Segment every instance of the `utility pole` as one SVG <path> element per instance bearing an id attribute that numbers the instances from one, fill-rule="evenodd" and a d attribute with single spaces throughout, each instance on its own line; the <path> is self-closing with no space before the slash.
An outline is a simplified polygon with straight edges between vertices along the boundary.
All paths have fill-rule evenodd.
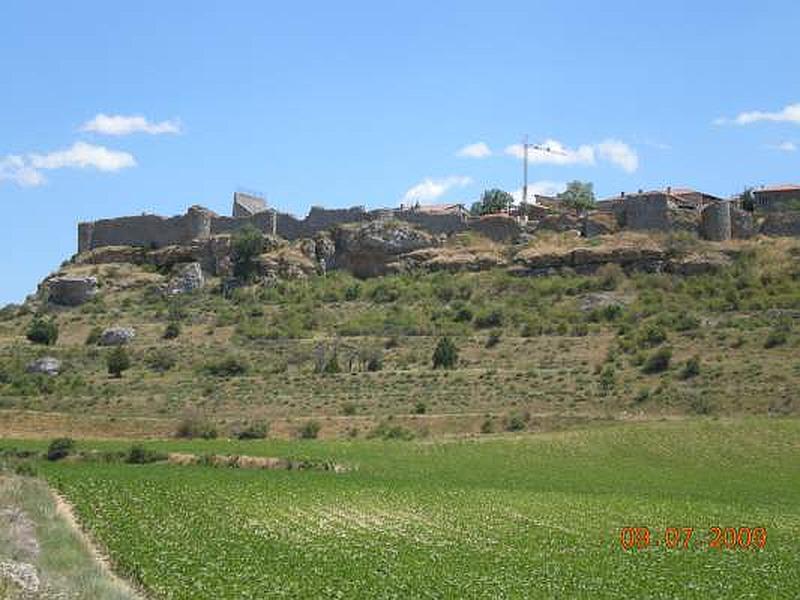
<path id="1" fill-rule="evenodd" d="M 529 143 L 527 133 L 523 139 L 523 186 L 522 203 L 527 203 L 528 189 L 528 171 L 529 149 L 532 148 L 535 150 L 546 153 L 567 156 L 567 153 L 560 150 L 537 144 Z"/>

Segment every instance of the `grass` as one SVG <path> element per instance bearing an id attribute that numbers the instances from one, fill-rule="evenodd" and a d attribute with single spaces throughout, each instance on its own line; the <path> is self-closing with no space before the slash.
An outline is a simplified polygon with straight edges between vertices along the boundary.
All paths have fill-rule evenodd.
<path id="1" fill-rule="evenodd" d="M 296 597 L 471 597 L 667 598 L 748 597 L 795 598 L 800 592 L 800 564 L 797 553 L 800 519 L 800 420 L 748 418 L 693 420 L 621 425 L 531 436 L 492 437 L 457 442 L 224 440 L 147 442 L 146 449 L 329 459 L 353 467 L 348 473 L 237 470 L 220 468 L 59 462 L 38 465 L 45 477 L 74 503 L 81 520 L 105 546 L 121 571 L 144 585 L 158 598 Z M 620 527 L 645 525 L 658 532 L 670 527 L 696 527 L 697 546 L 687 550 L 651 549 L 625 552 L 619 545 Z M 704 543 L 712 527 L 763 526 L 769 534 L 765 550 L 709 550 Z M 126 449 L 124 442 L 82 442 L 82 448 Z M 42 449 L 43 442 L 5 441 L 0 445 Z"/>
<path id="2" fill-rule="evenodd" d="M 31 539 L 21 540 L 19 532 L 12 531 L 5 519 L 0 520 L 0 563 L 9 560 L 35 565 L 41 584 L 39 594 L 34 596 L 24 595 L 12 583 L 0 581 L 0 597 L 12 599 L 33 597 L 50 598 L 67 598 L 94 600 L 99 598 L 110 600 L 131 600 L 136 597 L 124 589 L 101 568 L 87 549 L 85 543 L 57 510 L 54 498 L 44 482 L 26 477 L 11 477 L 0 475 L 0 508 L 22 510 L 33 526 L 31 533 L 39 551 L 32 552 Z"/>

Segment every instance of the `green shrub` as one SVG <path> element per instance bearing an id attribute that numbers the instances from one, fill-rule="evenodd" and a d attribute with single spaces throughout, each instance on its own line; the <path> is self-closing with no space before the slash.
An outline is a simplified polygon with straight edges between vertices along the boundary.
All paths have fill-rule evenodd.
<path id="1" fill-rule="evenodd" d="M 54 319 L 46 319 L 39 317 L 35 317 L 31 322 L 26 332 L 26 336 L 28 340 L 35 344 L 46 345 L 54 345 L 58 338 L 59 332 L 58 327 Z"/>
<path id="2" fill-rule="evenodd" d="M 218 433 L 216 426 L 208 420 L 200 416 L 194 415 L 190 415 L 182 419 L 176 430 L 176 437 L 190 439 L 198 438 L 203 439 L 213 439 L 217 437 Z"/>
<path id="3" fill-rule="evenodd" d="M 474 318 L 474 325 L 479 329 L 502 326 L 504 318 L 502 311 L 498 309 L 492 309 L 490 310 L 481 312 Z"/>
<path id="4" fill-rule="evenodd" d="M 458 359 L 458 351 L 455 345 L 451 339 L 447 337 L 440 338 L 434 351 L 432 359 L 433 367 L 435 369 L 439 368 L 450 369 L 456 366 Z"/>
<path id="5" fill-rule="evenodd" d="M 162 336 L 165 340 L 177 339 L 181 332 L 181 328 L 180 324 L 176 321 L 170 321 L 167 325 Z"/>
<path id="6" fill-rule="evenodd" d="M 642 371 L 647 374 L 653 374 L 662 372 L 667 370 L 669 367 L 672 355 L 672 349 L 667 347 L 663 347 L 658 349 L 648 356 L 642 367 Z"/>
<path id="7" fill-rule="evenodd" d="M 505 427 L 506 431 L 513 432 L 517 432 L 526 429 L 527 423 L 526 416 L 518 413 L 514 413 L 507 416 L 505 420 Z"/>
<path id="8" fill-rule="evenodd" d="M 602 369 L 600 373 L 600 386 L 602 390 L 606 391 L 610 390 L 615 387 L 616 381 L 616 372 L 613 364 L 606 364 Z"/>
<path id="9" fill-rule="evenodd" d="M 481 425 L 480 431 L 482 434 L 486 434 L 493 433 L 494 429 L 494 422 L 491 416 L 487 416 L 484 420 Z"/>
<path id="10" fill-rule="evenodd" d="M 220 377 L 233 377 L 243 375 L 247 373 L 249 369 L 249 365 L 240 357 L 233 355 L 228 355 L 216 361 L 206 363 L 203 368 L 205 372 L 213 376 Z"/>
<path id="11" fill-rule="evenodd" d="M 501 339 L 501 334 L 498 332 L 492 332 L 488 337 L 485 346 L 487 348 L 492 348 L 496 346 L 500 343 Z"/>
<path id="12" fill-rule="evenodd" d="M 119 378 L 121 377 L 123 372 L 129 369 L 131 365 L 131 359 L 126 349 L 122 346 L 117 346 L 108 353 L 106 357 L 106 362 L 108 373 L 114 377 Z"/>
<path id="13" fill-rule="evenodd" d="M 317 421 L 311 420 L 305 423 L 298 429 L 297 434 L 300 439 L 317 439 L 321 426 Z"/>
<path id="14" fill-rule="evenodd" d="M 770 331 L 764 343 L 764 348 L 769 349 L 786 344 L 788 340 L 788 335 L 786 330 L 776 327 Z"/>
<path id="15" fill-rule="evenodd" d="M 146 356 L 145 361 L 146 364 L 151 370 L 162 373 L 172 369 L 177 363 L 177 359 L 174 353 L 167 349 L 163 348 L 159 348 L 152 351 Z"/>
<path id="16" fill-rule="evenodd" d="M 422 402 L 421 400 L 416 402 L 413 412 L 416 414 L 421 415 L 426 413 L 427 411 L 427 405 L 423 400 Z"/>
<path id="17" fill-rule="evenodd" d="M 269 430 L 269 424 L 265 421 L 259 421 L 250 424 L 246 427 L 236 432 L 236 438 L 242 440 L 263 439 L 267 437 Z"/>
<path id="18" fill-rule="evenodd" d="M 415 435 L 413 431 L 399 425 L 391 425 L 384 421 L 374 428 L 367 436 L 369 438 L 377 438 L 387 440 L 398 440 L 409 441 L 414 439 Z"/>
<path id="19" fill-rule="evenodd" d="M 37 477 L 38 475 L 37 469 L 34 466 L 30 461 L 23 461 L 16 464 L 14 468 L 14 473 L 19 476 L 26 477 Z"/>
<path id="20" fill-rule="evenodd" d="M 248 282 L 253 281 L 257 274 L 257 266 L 256 259 L 264 251 L 264 237 L 261 231 L 251 225 L 247 225 L 233 234 L 231 241 L 231 250 L 234 276 L 241 280 Z"/>
<path id="21" fill-rule="evenodd" d="M 667 340 L 667 334 L 663 327 L 654 323 L 647 323 L 639 332 L 637 338 L 639 348 L 640 347 L 650 348 L 661 344 Z"/>
<path id="22" fill-rule="evenodd" d="M 680 375 L 682 379 L 689 379 L 694 377 L 700 374 L 700 360 L 699 356 L 693 356 L 687 360 L 682 369 Z"/>
<path id="23" fill-rule="evenodd" d="M 125 462 L 129 464 L 148 464 L 165 460 L 167 458 L 166 454 L 149 449 L 139 444 L 134 444 L 129 450 L 125 458 Z"/>
<path id="24" fill-rule="evenodd" d="M 52 440 L 48 447 L 46 455 L 47 460 L 52 461 L 60 460 L 70 455 L 75 450 L 75 442 L 70 438 L 59 438 Z"/>
<path id="25" fill-rule="evenodd" d="M 96 326 L 90 330 L 85 340 L 85 345 L 91 346 L 97 345 L 100 341 L 103 332 L 103 328 Z"/>
<path id="26" fill-rule="evenodd" d="M 352 402 L 346 402 L 341 406 L 341 411 L 342 415 L 347 416 L 352 416 L 356 414 L 358 409 L 358 405 Z"/>

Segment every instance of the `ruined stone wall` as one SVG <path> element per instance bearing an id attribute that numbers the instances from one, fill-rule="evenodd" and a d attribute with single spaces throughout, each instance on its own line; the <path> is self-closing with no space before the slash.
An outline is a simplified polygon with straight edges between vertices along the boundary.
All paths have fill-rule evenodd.
<path id="1" fill-rule="evenodd" d="M 476 219 L 471 219 L 468 224 L 470 229 L 498 242 L 511 240 L 519 236 L 522 228 L 515 218 L 507 215 L 496 214 L 486 216 Z"/>
<path id="2" fill-rule="evenodd" d="M 636 230 L 656 230 L 665 231 L 671 228 L 669 213 L 670 208 L 668 198 L 665 194 L 641 194 L 626 197 L 615 204 L 614 211 L 621 227 Z"/>
<path id="3" fill-rule="evenodd" d="M 144 215 L 101 220 L 90 223 L 80 223 L 78 229 L 79 251 L 86 251 L 95 248 L 107 246 L 133 246 L 155 248 L 179 244 L 185 244 L 195 239 L 207 238 L 211 231 L 212 212 L 200 207 L 191 207 L 185 215 L 166 218 L 154 215 Z"/>
<path id="4" fill-rule="evenodd" d="M 447 234 L 459 232 L 466 230 L 469 226 L 465 219 L 461 215 L 455 214 L 430 214 L 408 210 L 394 212 L 394 218 L 408 222 L 430 233 L 437 234 Z"/>
<path id="5" fill-rule="evenodd" d="M 800 237 L 800 212 L 791 212 L 787 213 L 771 212 L 764 219 L 760 227 L 759 232 L 765 235 L 774 236 L 781 236 Z"/>
<path id="6" fill-rule="evenodd" d="M 704 239 L 714 241 L 725 241 L 731 239 L 732 235 L 731 206 L 729 202 L 716 202 L 706 206 L 703 210 L 701 214 L 700 234 Z"/>
<path id="7" fill-rule="evenodd" d="M 731 205 L 731 232 L 732 238 L 739 239 L 747 239 L 752 237 L 755 233 L 755 225 L 753 213 L 739 209 Z"/>

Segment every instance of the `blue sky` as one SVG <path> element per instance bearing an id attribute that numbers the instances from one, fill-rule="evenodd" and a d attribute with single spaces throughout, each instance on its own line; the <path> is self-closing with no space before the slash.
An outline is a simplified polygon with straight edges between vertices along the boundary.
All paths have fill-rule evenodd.
<path id="1" fill-rule="evenodd" d="M 573 179 L 592 180 L 600 197 L 641 188 L 689 186 L 727 197 L 748 185 L 800 181 L 800 112 L 799 43 L 800 3 L 788 1 L 734 2 L 535 1 L 505 2 L 155 2 L 140 0 L 123 9 L 106 2 L 25 2 L 4 4 L 0 25 L 0 201 L 6 233 L 0 240 L 0 303 L 19 301 L 75 250 L 77 221 L 145 212 L 174 215 L 197 203 L 227 215 L 235 188 L 260 189 L 278 208 L 303 216 L 310 205 L 393 207 L 409 197 L 425 203 L 474 200 L 485 187 L 521 188 L 521 163 L 512 155 L 522 136 L 563 147 L 568 155 L 532 163 L 530 179 L 545 190 Z"/>

